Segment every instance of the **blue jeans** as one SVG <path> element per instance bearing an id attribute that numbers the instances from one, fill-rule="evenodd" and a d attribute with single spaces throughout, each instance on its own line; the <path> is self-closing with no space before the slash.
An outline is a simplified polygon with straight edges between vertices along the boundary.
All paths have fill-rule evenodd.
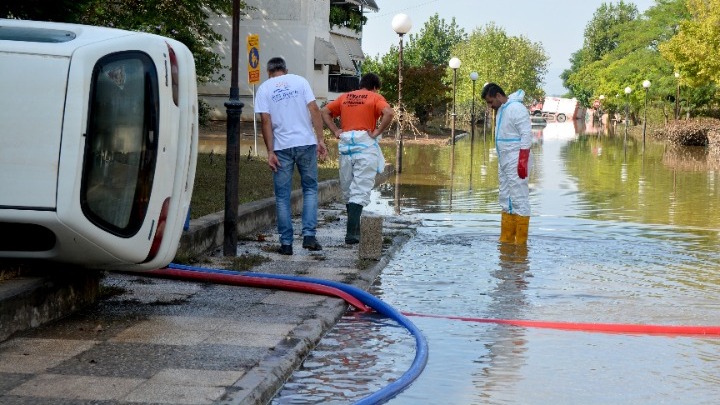
<path id="1" fill-rule="evenodd" d="M 300 175 L 303 197 L 302 224 L 302 236 L 316 236 L 318 200 L 317 193 L 318 188 L 317 173 L 317 145 L 309 145 L 274 151 L 280 164 L 278 171 L 273 173 L 273 178 L 276 207 L 277 226 L 281 245 L 292 245 L 293 235 L 291 196 L 294 167 L 297 166 Z"/>

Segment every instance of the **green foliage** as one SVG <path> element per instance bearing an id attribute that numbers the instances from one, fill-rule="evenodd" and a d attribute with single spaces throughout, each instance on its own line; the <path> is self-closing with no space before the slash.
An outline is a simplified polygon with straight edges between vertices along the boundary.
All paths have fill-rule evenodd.
<path id="1" fill-rule="evenodd" d="M 720 84 L 720 35 L 720 0 L 687 0 L 686 4 L 690 16 L 679 24 L 679 32 L 671 39 L 659 47 L 663 55 L 673 63 L 677 71 L 681 72 L 681 81 L 692 86 L 702 86 L 712 84 Z"/>
<path id="2" fill-rule="evenodd" d="M 467 41 L 460 43 L 453 49 L 454 55 L 460 59 L 462 63 L 457 72 L 457 102 L 462 103 L 472 99 L 472 83 L 468 76 L 475 70 L 479 76 L 476 86 L 479 92 L 485 82 L 497 82 L 508 94 L 522 88 L 526 94 L 526 101 L 542 97 L 544 93 L 540 86 L 547 71 L 548 58 L 541 44 L 534 43 L 524 36 L 509 36 L 503 28 L 491 23 L 484 27 L 474 30 Z M 452 80 L 452 69 L 447 69 L 447 79 Z"/>
<path id="3" fill-rule="evenodd" d="M 420 67 L 429 64 L 437 66 L 446 66 L 451 57 L 451 50 L 457 44 L 467 40 L 467 35 L 463 29 L 458 26 L 454 17 L 449 24 L 437 14 L 431 16 L 421 29 L 418 34 L 410 34 L 408 44 L 403 53 L 406 66 Z"/>
<path id="4" fill-rule="evenodd" d="M 610 43 L 586 38 L 584 47 L 572 55 L 571 68 L 563 73 L 562 77 L 571 94 L 587 106 L 602 95 L 606 97 L 603 103 L 603 110 L 611 112 L 623 111 L 627 103 L 631 114 L 637 114 L 643 109 L 646 93 L 642 85 L 643 80 L 649 80 L 652 86 L 646 91 L 650 107 L 660 108 L 667 117 L 671 116 L 679 82 L 673 76 L 674 66 L 666 57 L 669 51 L 667 44 L 677 38 L 678 27 L 684 26 L 690 15 L 685 5 L 685 0 L 657 0 L 656 4 L 641 16 L 629 21 L 622 18 L 608 19 L 608 7 L 603 7 L 596 13 L 596 17 L 603 16 L 602 21 L 616 21 L 616 25 L 608 29 L 614 33 L 612 46 L 590 48 L 588 44 Z M 685 109 L 701 108 L 712 102 L 713 87 L 683 88 L 682 97 Z M 627 6 L 624 16 L 631 16 L 633 7 Z M 627 97 L 624 92 L 624 87 L 630 87 L 632 91 Z M 587 28 L 585 34 L 594 33 L 598 30 Z M 587 27 L 594 27 L 597 22 L 593 21 Z M 684 45 L 687 50 L 694 47 Z M 592 55 L 600 55 L 596 60 Z"/>
<path id="5" fill-rule="evenodd" d="M 349 4 L 332 4 L 330 7 L 329 21 L 331 26 L 345 27 L 358 32 L 362 30 L 362 26 L 367 22 L 367 18 L 355 7 Z"/>
<path id="6" fill-rule="evenodd" d="M 595 77 L 598 69 L 606 67 L 611 62 L 597 63 L 609 54 L 621 47 L 625 33 L 634 31 L 629 29 L 629 24 L 636 21 L 638 13 L 636 5 L 625 3 L 621 0 L 617 5 L 603 3 L 595 12 L 585 28 L 583 48 L 572 54 L 570 68 L 562 73 L 565 87 L 570 90 L 570 96 L 577 98 L 583 105 L 589 106 L 596 91 L 599 78 Z"/>
<path id="7" fill-rule="evenodd" d="M 619 39 L 623 32 L 623 25 L 636 19 L 638 15 L 637 7 L 633 3 L 628 4 L 621 0 L 617 5 L 604 3 L 596 10 L 591 20 L 587 25 L 584 32 L 584 43 L 583 47 L 587 52 L 583 55 L 587 58 L 587 62 L 592 62 L 600 59 L 604 55 L 616 49 L 619 45 Z"/>
<path id="8" fill-rule="evenodd" d="M 445 64 L 436 65 L 429 63 L 419 65 L 403 60 L 403 75 L 402 94 L 404 110 L 415 115 L 422 127 L 431 119 L 435 110 L 447 103 L 450 88 L 444 79 L 445 71 Z M 381 78 L 382 86 L 379 92 L 392 104 L 398 104 L 398 81 L 399 47 L 392 46 L 386 55 L 366 59 L 363 65 L 363 71 L 376 73 Z"/>
<path id="9" fill-rule="evenodd" d="M 214 31 L 207 21 L 212 14 L 232 14 L 232 0 L 64 0 L 53 2 L 42 0 L 26 0 L 21 2 L 5 2 L 0 5 L 0 16 L 48 21 L 66 22 L 118 28 L 152 33 L 176 39 L 188 46 L 195 58 L 198 81 L 202 83 L 212 80 L 213 74 L 218 72 L 222 67 L 220 56 L 212 52 L 212 45 L 224 39 Z M 241 2 L 241 7 L 245 8 L 245 3 Z"/>

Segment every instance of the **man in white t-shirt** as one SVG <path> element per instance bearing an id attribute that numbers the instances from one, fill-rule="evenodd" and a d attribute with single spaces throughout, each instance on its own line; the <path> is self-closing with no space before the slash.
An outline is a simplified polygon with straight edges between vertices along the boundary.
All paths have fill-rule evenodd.
<path id="1" fill-rule="evenodd" d="M 323 159 L 328 155 L 323 136 L 323 124 L 319 108 L 315 101 L 315 97 L 307 80 L 300 76 L 288 73 L 285 61 L 279 57 L 274 57 L 267 62 L 268 79 L 258 87 L 255 104 L 255 112 L 261 115 L 262 132 L 268 155 L 268 163 L 273 173 L 273 177 L 276 207 L 277 225 L 281 245 L 278 252 L 285 255 L 292 255 L 293 230 L 290 198 L 294 168 L 296 165 L 300 175 L 303 197 L 302 226 L 303 248 L 315 251 L 323 249 L 316 239 L 318 200 L 317 162 L 318 156 Z"/>

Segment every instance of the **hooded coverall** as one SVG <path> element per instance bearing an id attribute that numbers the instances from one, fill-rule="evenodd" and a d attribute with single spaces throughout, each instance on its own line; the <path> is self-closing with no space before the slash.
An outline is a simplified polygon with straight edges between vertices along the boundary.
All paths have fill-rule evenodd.
<path id="1" fill-rule="evenodd" d="M 520 150 L 529 150 L 532 143 L 531 123 L 528 110 L 523 104 L 524 90 L 519 90 L 508 96 L 508 100 L 497 109 L 496 132 L 496 148 L 498 156 L 499 200 L 502 210 L 502 217 L 501 241 L 508 242 L 525 243 L 527 239 L 527 230 L 530 214 L 529 190 L 528 177 L 521 179 L 518 174 L 518 165 Z"/>

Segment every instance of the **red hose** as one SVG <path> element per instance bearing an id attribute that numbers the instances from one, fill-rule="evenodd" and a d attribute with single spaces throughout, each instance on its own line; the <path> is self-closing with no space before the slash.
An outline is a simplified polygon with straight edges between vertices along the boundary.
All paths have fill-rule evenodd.
<path id="1" fill-rule="evenodd" d="M 490 323 L 524 327 L 606 333 L 651 334 L 677 336 L 684 335 L 720 336 L 720 326 L 647 325 L 630 324 L 586 323 L 543 321 L 500 319 L 436 315 L 402 312 L 406 316 L 447 319 L 481 323 Z M 164 268 L 143 273 L 148 275 L 167 278 L 214 282 L 222 284 L 276 289 L 317 294 L 340 298 L 362 312 L 369 312 L 373 310 L 364 304 L 356 297 L 338 288 L 310 282 L 287 280 L 274 278 L 256 277 L 233 274 L 179 270 Z"/>
<path id="2" fill-rule="evenodd" d="M 514 320 L 483 318 L 476 318 L 452 316 L 431 315 L 402 312 L 407 316 L 437 318 L 458 320 L 470 322 L 487 323 L 491 323 L 516 326 L 564 330 L 570 330 L 590 332 L 612 333 L 647 334 L 670 335 L 695 335 L 720 336 L 720 326 L 691 326 L 657 325 L 621 324 L 590 323 L 554 322 L 546 321 Z"/>
<path id="3" fill-rule="evenodd" d="M 212 282 L 229 285 L 236 285 L 263 288 L 267 288 L 280 289 L 289 291 L 302 292 L 324 295 L 343 299 L 358 310 L 364 312 L 372 311 L 358 299 L 351 295 L 337 288 L 306 282 L 253 277 L 239 275 L 216 273 L 211 273 L 177 270 L 166 268 L 145 272 L 144 274 L 152 276 L 177 279 L 187 279 L 201 281 Z"/>

